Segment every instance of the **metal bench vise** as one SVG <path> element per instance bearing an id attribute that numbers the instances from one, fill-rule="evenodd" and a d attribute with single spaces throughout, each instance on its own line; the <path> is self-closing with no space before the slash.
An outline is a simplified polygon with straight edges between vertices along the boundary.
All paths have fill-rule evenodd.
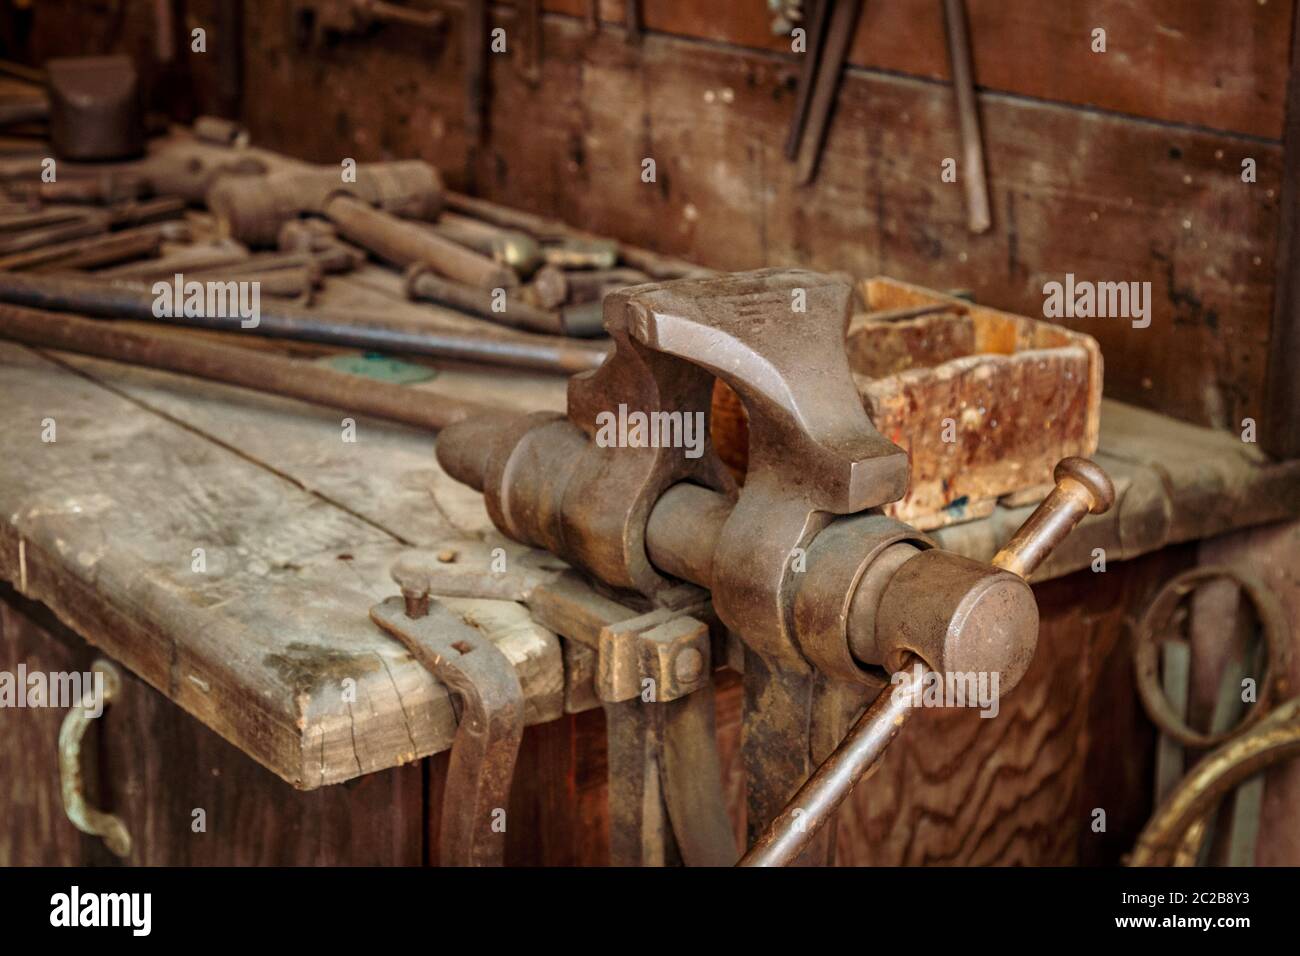
<path id="1" fill-rule="evenodd" d="M 1057 486 L 990 565 L 941 550 L 924 534 L 877 512 L 908 488 L 908 455 L 874 429 L 853 384 L 844 347 L 851 289 L 841 280 L 802 270 L 761 271 L 632 287 L 605 298 L 605 324 L 617 347 L 600 368 L 570 379 L 567 414 L 487 415 L 450 426 L 438 437 L 437 458 L 450 475 L 482 492 L 495 527 L 512 540 L 551 552 L 575 568 L 517 575 L 503 593 L 526 602 L 542 623 L 597 654 L 597 686 L 610 715 L 612 862 L 731 863 L 737 857 L 724 810 L 714 741 L 710 674 L 726 662 L 744 671 L 742 755 L 747 780 L 748 864 L 824 863 L 832 858 L 834 809 L 878 759 L 911 710 L 911 683 L 927 671 L 998 673 L 1000 693 L 1010 691 L 1026 672 L 1037 642 L 1038 606 L 1025 579 L 1086 513 L 1105 511 L 1115 496 L 1109 479 L 1093 462 L 1068 458 L 1057 467 Z M 749 418 L 749 468 L 739 489 L 711 447 L 707 425 L 715 376 L 739 394 Z M 407 593 L 448 593 L 437 569 L 407 562 L 398 577 Z M 703 427 L 693 448 L 680 448 L 693 423 Z M 646 679 L 668 694 L 635 695 Z M 634 426 L 611 430 L 611 416 Z"/>

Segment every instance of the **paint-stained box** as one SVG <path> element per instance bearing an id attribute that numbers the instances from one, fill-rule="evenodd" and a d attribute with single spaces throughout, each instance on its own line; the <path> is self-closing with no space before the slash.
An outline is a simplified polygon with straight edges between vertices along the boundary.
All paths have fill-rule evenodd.
<path id="1" fill-rule="evenodd" d="M 850 319 L 846 343 L 851 367 L 867 413 L 879 431 L 909 453 L 912 474 L 906 496 L 884 507 L 886 513 L 925 530 L 989 514 L 1000 497 L 1020 502 L 1039 498 L 1052 482 L 1053 467 L 1063 456 L 1092 454 L 1097 448 L 1102 382 L 1102 357 L 1095 339 L 1052 324 L 982 306 L 888 278 L 872 278 L 857 285 L 864 308 Z M 725 462 L 743 472 L 745 461 L 743 411 L 730 389 L 719 389 L 714 400 L 714 439 Z"/>

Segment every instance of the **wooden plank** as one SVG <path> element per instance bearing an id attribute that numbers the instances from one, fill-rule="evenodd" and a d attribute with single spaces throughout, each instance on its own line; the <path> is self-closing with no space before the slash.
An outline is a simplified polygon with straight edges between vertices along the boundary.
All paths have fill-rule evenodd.
<path id="1" fill-rule="evenodd" d="M 504 62 L 494 62 L 493 82 L 499 104 L 488 144 L 475 165 L 458 118 L 463 106 L 455 61 L 419 62 L 389 47 L 341 48 L 329 63 L 293 56 L 283 23 L 268 23 L 249 79 L 263 94 L 250 105 L 249 123 L 260 141 L 321 161 L 418 154 L 442 166 L 452 182 L 494 199 L 712 267 L 735 270 L 790 263 L 862 276 L 885 274 L 935 288 L 967 287 L 983 303 L 1033 317 L 1043 315 L 1045 283 L 1064 279 L 1151 282 L 1151 326 L 1135 330 L 1125 319 L 1070 319 L 1064 323 L 1099 340 L 1105 359 L 1108 395 L 1225 430 L 1262 413 L 1282 164 L 1277 144 L 986 93 L 981 104 L 995 221 L 992 232 L 975 238 L 967 232 L 960 184 L 940 181 L 942 159 L 960 155 L 949 90 L 907 77 L 848 71 L 816 183 L 801 189 L 781 154 L 797 65 L 783 56 L 713 47 L 653 34 L 634 52 L 612 33 L 589 40 L 577 22 L 554 18 L 547 22 L 547 55 L 542 86 L 533 90 Z M 320 123 L 316 112 L 280 110 L 304 88 L 312 88 L 338 123 Z M 1241 161 L 1257 162 L 1257 183 L 1241 182 Z M 641 182 L 642 160 L 656 160 L 656 181 Z"/>
<path id="2" fill-rule="evenodd" d="M 1139 5 L 1113 0 L 1089 3 L 1043 3 L 1039 0 L 966 0 L 976 78 L 982 88 L 1277 139 L 1280 131 L 1291 3 L 1280 0 L 1226 5 L 1214 0 L 1147 0 Z M 939 4 L 926 0 L 897 0 L 865 5 L 849 58 L 852 65 L 949 82 L 951 78 Z M 790 39 L 772 35 L 768 10 L 740 3 L 700 4 L 691 0 L 642 0 L 646 30 L 788 54 Z M 545 9 L 581 16 L 587 0 L 546 0 Z M 1107 30 L 1107 53 L 1092 53 L 1092 29 L 1100 27 Z M 604 2 L 604 20 L 620 24 L 622 4 Z"/>
<path id="3" fill-rule="evenodd" d="M 0 345 L 0 390 L 13 399 L 1 428 L 8 459 L 0 488 L 0 574 L 214 730 L 297 787 L 316 787 L 409 761 L 448 747 L 456 725 L 447 691 L 367 619 L 368 606 L 395 590 L 386 570 L 404 546 L 400 537 L 309 487 L 250 459 L 237 444 L 221 444 L 26 349 Z M 510 602 L 480 602 L 471 606 L 480 622 L 519 668 L 535 722 L 559 716 L 563 689 L 557 641 Z M 338 421 L 321 409 L 263 406 L 249 413 L 249 429 L 278 432 L 274 422 L 306 418 L 322 436 L 320 453 L 340 442 Z M 153 387 L 193 397 L 191 381 L 168 375 Z M 228 388 L 227 405 L 265 399 Z M 56 442 L 39 440 L 45 417 L 56 421 Z M 385 427 L 362 419 L 358 432 L 380 438 Z M 193 572 L 192 550 L 205 549 L 206 572 Z M 355 699 L 345 692 L 344 679 L 355 680 Z M 287 447 L 293 429 L 278 429 Z"/>
<path id="4" fill-rule="evenodd" d="M 1276 274 L 1277 278 L 1270 335 L 1262 441 L 1269 452 L 1277 457 L 1300 458 L 1300 295 L 1300 184 L 1300 15 L 1293 27 L 1287 88 L 1286 122 L 1283 147 L 1285 160 L 1282 184 Z"/>
<path id="5" fill-rule="evenodd" d="M 1043 3 L 1039 0 L 967 0 L 976 77 L 981 87 L 1017 95 L 1272 138 L 1280 136 L 1292 4 L 1285 0 L 1225 4 L 1217 0 L 1103 0 L 1087 3 Z M 866 5 L 848 58 L 851 65 L 947 83 L 949 70 L 939 5 L 928 0 L 895 0 Z M 690 0 L 640 0 L 646 31 L 793 57 L 788 39 L 770 33 L 771 15 L 762 4 L 694 2 Z M 48 0 L 37 8 L 31 46 L 36 59 L 85 53 L 83 38 L 110 29 L 108 18 L 73 0 Z M 333 61 L 357 55 L 389 59 L 415 73 L 427 66 L 430 48 L 417 34 L 385 29 L 364 39 L 342 41 L 317 59 Z M 255 4 L 246 13 L 247 70 L 258 70 L 271 56 L 275 33 L 287 29 L 293 20 L 274 4 Z M 148 11 L 129 11 L 120 30 L 122 47 L 136 56 L 150 89 L 154 25 Z M 219 100 L 214 57 L 189 57 L 199 97 L 213 113 Z M 622 43 L 623 0 L 604 0 L 600 4 L 605 33 Z M 547 12 L 566 15 L 581 30 L 589 0 L 544 0 Z M 190 12 L 194 24 L 219 32 L 211 4 L 199 4 Z M 1092 29 L 1107 29 L 1107 54 L 1091 52 Z M 501 3 L 493 13 L 509 30 L 514 13 Z M 83 26 L 75 32 L 65 29 L 70 18 Z M 553 47 L 545 47 L 547 59 L 557 55 Z M 305 58 L 294 45 L 293 56 Z"/>
<path id="6" fill-rule="evenodd" d="M 1289 671 L 1284 675 L 1288 689 L 1282 697 L 1293 696 L 1300 685 L 1300 520 L 1241 531 L 1202 542 L 1199 547 L 1199 560 L 1206 564 L 1229 564 L 1241 567 L 1264 583 L 1278 598 L 1291 627 L 1292 651 Z M 1255 861 L 1259 865 L 1293 865 L 1300 857 L 1300 823 L 1294 808 L 1300 804 L 1300 763 L 1291 761 L 1274 766 L 1266 772 Z M 1206 645 L 1197 651 L 1221 649 L 1208 643 L 1212 635 L 1206 635 Z M 1218 634 L 1219 644 L 1226 643 L 1224 634 Z"/>
<path id="7" fill-rule="evenodd" d="M 85 760 L 95 805 L 109 808 L 123 819 L 133 840 L 128 865 L 415 865 L 422 861 L 424 785 L 420 766 L 410 765 L 372 774 L 353 786 L 296 792 L 197 721 L 188 719 L 170 701 L 135 677 L 124 672 L 122 693 L 93 726 Z M 66 712 L 56 707 L 3 711 L 0 747 L 6 773 L 0 776 L 0 813 L 9 824 L 0 835 L 0 865 L 121 865 L 99 839 L 78 832 L 63 811 L 57 758 L 59 726 Z M 18 597 L 10 587 L 0 588 L 0 669 L 12 672 L 22 662 L 30 672 L 87 671 L 100 653 L 57 622 L 46 608 Z"/>

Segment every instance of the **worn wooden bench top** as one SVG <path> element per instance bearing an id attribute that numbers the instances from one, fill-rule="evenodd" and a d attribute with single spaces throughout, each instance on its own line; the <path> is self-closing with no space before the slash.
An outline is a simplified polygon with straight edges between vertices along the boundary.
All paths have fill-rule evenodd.
<path id="1" fill-rule="evenodd" d="M 387 569 L 402 549 L 494 534 L 479 496 L 443 475 L 434 458 L 432 435 L 359 418 L 354 443 L 343 441 L 340 413 L 151 370 L 1 343 L 0 575 L 26 596 L 43 602 L 72 628 L 283 779 L 302 789 L 336 783 L 447 749 L 456 723 L 448 694 L 401 646 L 369 622 L 368 608 L 396 591 Z M 1090 519 L 1042 572 L 1051 577 L 1090 565 L 1099 546 L 1113 562 L 1185 540 L 1300 514 L 1300 462 L 1274 464 L 1240 440 L 1108 401 L 1103 408 L 1100 460 L 1116 479 L 1121 498 L 1110 514 Z M 523 607 L 506 601 L 447 601 L 491 635 L 516 665 L 528 699 L 530 724 L 553 719 L 563 711 L 564 674 L 558 639 L 532 622 Z M 558 378 L 446 368 L 432 381 L 410 386 L 468 399 L 527 408 L 563 408 L 565 384 Z M 945 546 L 986 560 L 1030 510 L 1027 506 L 934 533 Z M 55 442 L 41 440 L 49 419 L 55 424 Z M 206 570 L 196 570 L 196 548 L 202 548 Z"/>

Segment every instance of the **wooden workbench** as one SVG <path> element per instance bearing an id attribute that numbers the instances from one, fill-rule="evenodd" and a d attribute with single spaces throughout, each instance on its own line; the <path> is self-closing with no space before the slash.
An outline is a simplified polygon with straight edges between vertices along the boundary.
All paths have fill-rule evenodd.
<path id="1" fill-rule="evenodd" d="M 449 747 L 456 721 L 447 692 L 394 641 L 369 622 L 368 607 L 396 591 L 387 570 L 401 550 L 495 535 L 478 495 L 446 477 L 435 462 L 433 436 L 361 418 L 353 442 L 343 441 L 342 413 L 164 373 L 0 343 L 0 448 L 0 576 L 22 595 L 49 607 L 62 622 L 249 756 L 298 789 L 319 788 L 413 761 Z M 1100 461 L 1116 479 L 1121 499 L 1109 515 L 1089 519 L 1043 572 L 1057 577 L 1090 565 L 1099 546 L 1111 564 L 1184 541 L 1300 514 L 1300 461 L 1276 465 L 1236 438 L 1107 401 L 1103 409 Z M 528 722 L 536 725 L 562 716 L 565 680 L 559 641 L 512 602 L 447 601 L 490 633 L 516 665 L 529 701 Z M 563 408 L 565 384 L 556 378 L 444 368 L 434 380 L 410 387 L 521 408 Z M 1023 507 L 938 531 L 943 546 L 986 560 L 1031 509 Z M 196 548 L 202 548 L 207 570 L 195 571 Z M 41 441 L 52 418 L 56 441 Z"/>

